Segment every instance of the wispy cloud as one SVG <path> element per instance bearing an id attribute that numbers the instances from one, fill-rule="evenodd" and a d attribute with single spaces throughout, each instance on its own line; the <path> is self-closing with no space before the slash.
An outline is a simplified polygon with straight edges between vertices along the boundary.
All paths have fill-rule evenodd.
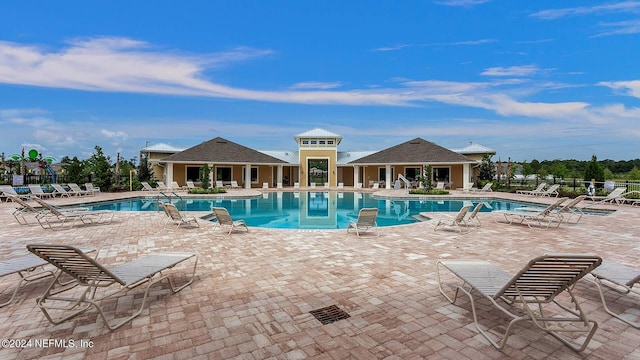
<path id="1" fill-rule="evenodd" d="M 378 51 L 382 52 L 391 51 L 396 51 L 401 50 L 404 48 L 409 47 L 412 45 L 404 44 L 400 44 L 398 45 L 383 47 L 381 47 L 372 49 L 372 51 Z"/>
<path id="2" fill-rule="evenodd" d="M 532 76 L 540 72 L 541 70 L 538 66 L 534 65 L 524 65 L 522 66 L 500 67 L 491 67 L 484 70 L 480 75 L 489 76 Z"/>
<path id="3" fill-rule="evenodd" d="M 492 0 L 444 0 L 440 1 L 434 1 L 435 4 L 443 5 L 448 6 L 457 6 L 468 7 L 478 5 L 488 2 Z"/>
<path id="4" fill-rule="evenodd" d="M 605 82 L 601 82 L 597 85 L 605 86 L 615 90 L 621 91 L 624 94 L 630 96 L 635 97 L 640 99 L 640 80 L 634 80 L 630 81 L 625 81 Z"/>
<path id="5" fill-rule="evenodd" d="M 635 20 L 620 21 L 618 22 L 600 23 L 599 26 L 613 28 L 612 30 L 607 31 L 599 33 L 591 37 L 601 37 L 615 35 L 635 34 L 640 33 L 640 19 L 633 19 Z"/>
<path id="6" fill-rule="evenodd" d="M 343 85 L 339 82 L 301 82 L 295 84 L 291 86 L 291 89 L 323 89 L 321 90 L 332 89 L 337 88 L 342 86 Z"/>
<path id="7" fill-rule="evenodd" d="M 497 42 L 497 39 L 481 39 L 477 40 L 457 41 L 456 42 L 440 43 L 416 44 L 404 44 L 382 47 L 372 49 L 371 51 L 377 51 L 381 52 L 392 51 L 398 51 L 407 48 L 420 47 L 443 46 L 473 46 L 480 45 Z"/>
<path id="8" fill-rule="evenodd" d="M 546 20 L 551 20 L 569 16 L 574 16 L 594 14 L 597 15 L 614 12 L 636 12 L 640 11 L 640 1 L 626 1 L 622 2 L 599 5 L 568 8 L 552 9 L 539 11 L 531 14 L 530 16 Z"/>

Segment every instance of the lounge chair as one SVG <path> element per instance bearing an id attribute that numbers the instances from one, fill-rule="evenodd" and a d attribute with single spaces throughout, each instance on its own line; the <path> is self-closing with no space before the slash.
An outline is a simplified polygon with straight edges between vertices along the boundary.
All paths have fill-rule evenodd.
<path id="1" fill-rule="evenodd" d="M 339 182 L 337 186 L 339 188 L 337 189 L 342 189 L 344 188 L 344 184 L 343 182 Z"/>
<path id="2" fill-rule="evenodd" d="M 244 220 L 233 220 L 230 215 L 227 209 L 222 207 L 213 207 L 212 210 L 213 214 L 217 220 L 214 224 L 214 232 L 217 228 L 226 226 L 230 228 L 228 234 L 230 236 L 234 229 L 238 227 L 244 227 L 248 233 L 249 230 Z"/>
<path id="3" fill-rule="evenodd" d="M 160 191 L 165 191 L 170 190 L 163 181 L 158 181 L 156 186 L 155 190 Z"/>
<path id="4" fill-rule="evenodd" d="M 146 304 L 152 285 L 167 279 L 172 293 L 178 292 L 193 282 L 198 259 L 196 254 L 190 253 L 166 253 L 146 255 L 137 259 L 114 267 L 108 268 L 92 258 L 76 247 L 61 245 L 49 245 L 29 244 L 27 249 L 60 270 L 56 275 L 51 284 L 37 300 L 37 304 L 49 322 L 56 325 L 64 322 L 86 311 L 93 306 L 98 312 L 109 329 L 115 330 L 127 323 L 142 313 Z M 109 321 L 101 305 L 102 301 L 116 295 L 142 285 L 146 285 L 142 299 L 140 307 L 131 314 L 123 319 Z M 193 263 L 193 269 L 187 281 L 179 286 L 175 285 L 173 280 L 164 273 L 168 270 L 190 259 Z M 75 291 L 69 288 L 58 287 L 59 279 L 63 274 L 70 276 L 75 280 L 73 288 L 80 287 L 82 291 Z M 54 318 L 58 314 L 60 309 L 64 315 Z M 118 303 L 118 314 L 122 304 Z M 125 303 L 134 302 L 133 298 Z M 56 296 L 61 293 L 66 296 Z M 65 303 L 69 306 L 59 306 Z M 52 314 L 52 309 L 57 314 Z"/>
<path id="5" fill-rule="evenodd" d="M 240 189 L 240 186 L 239 186 L 237 181 L 233 180 L 231 182 L 231 189 Z"/>
<path id="6" fill-rule="evenodd" d="M 470 215 L 464 220 L 468 227 L 474 220 L 477 224 L 473 224 L 477 227 L 481 227 L 481 223 L 478 217 L 478 213 L 479 213 L 483 206 L 483 202 L 479 202 L 474 208 L 472 212 L 468 213 Z"/>
<path id="7" fill-rule="evenodd" d="M 36 217 L 44 211 L 41 207 L 40 209 L 35 208 L 21 198 L 13 195 L 8 195 L 7 198 L 14 203 L 20 205 L 12 213 L 12 214 L 19 224 L 24 225 L 28 225 L 29 223 L 24 215 L 29 214 L 36 216 Z"/>
<path id="8" fill-rule="evenodd" d="M 355 188 L 358 189 L 362 189 L 363 187 L 363 183 L 361 182 L 357 183 L 356 182 Z"/>
<path id="9" fill-rule="evenodd" d="M 458 188 L 455 190 L 466 191 L 470 191 L 473 187 L 473 183 L 467 183 L 462 188 Z M 419 181 L 417 187 L 420 187 L 421 185 L 421 184 Z"/>
<path id="10" fill-rule="evenodd" d="M 9 259 L 8 260 L 0 261 L 0 278 L 18 273 L 20 279 L 13 291 L 10 299 L 5 302 L 0 304 L 0 308 L 8 305 L 12 303 L 23 283 L 34 281 L 50 276 L 54 276 L 54 271 L 51 269 L 46 269 L 45 266 L 48 262 L 27 252 L 28 255 Z M 82 251 L 86 253 L 95 251 L 95 249 L 82 249 Z"/>
<path id="11" fill-rule="evenodd" d="M 542 182 L 533 190 L 518 190 L 517 189 L 516 194 L 533 196 L 541 194 L 546 186 L 546 182 Z"/>
<path id="12" fill-rule="evenodd" d="M 28 194 L 18 194 L 15 190 L 11 185 L 0 185 L 0 191 L 3 197 L 7 197 L 9 200 L 9 196 L 11 196 L 19 198 L 26 200 L 30 199 L 32 197 Z"/>
<path id="13" fill-rule="evenodd" d="M 640 323 L 631 321 L 620 314 L 612 311 L 607 305 L 602 287 L 605 286 L 620 293 L 627 294 L 632 293 L 640 296 L 640 292 L 637 287 L 634 289 L 634 285 L 640 284 L 640 270 L 635 269 L 612 261 L 603 261 L 602 265 L 591 272 L 592 280 L 596 285 L 599 291 L 603 306 L 606 312 L 620 320 L 636 328 L 640 329 Z"/>
<path id="14" fill-rule="evenodd" d="M 468 191 L 475 192 L 492 192 L 491 186 L 492 188 L 493 183 L 489 182 L 484 185 L 483 188 L 472 188 Z"/>
<path id="15" fill-rule="evenodd" d="M 178 181 L 172 181 L 171 186 L 171 190 L 176 190 L 178 191 L 187 190 L 187 187 L 185 186 L 181 186 L 176 182 Z"/>
<path id="16" fill-rule="evenodd" d="M 31 195 L 36 196 L 40 198 L 44 198 L 48 197 L 49 198 L 54 197 L 54 193 L 50 193 L 44 192 L 41 186 L 36 184 L 29 184 L 28 186 L 31 193 Z"/>
<path id="17" fill-rule="evenodd" d="M 78 196 L 90 195 L 89 191 L 83 190 L 76 184 L 74 183 L 68 183 L 67 185 L 69 186 L 70 190 L 71 193 Z"/>
<path id="18" fill-rule="evenodd" d="M 141 182 L 140 182 L 143 188 L 142 187 L 142 191 L 156 191 L 156 189 L 151 186 L 148 182 L 143 181 Z"/>
<path id="19" fill-rule="evenodd" d="M 379 184 L 378 182 L 374 182 L 372 186 L 372 189 L 379 189 Z"/>
<path id="20" fill-rule="evenodd" d="M 101 189 L 100 188 L 93 185 L 94 184 L 89 182 L 84 184 L 86 191 L 87 191 L 91 194 L 95 195 L 97 193 L 101 193 Z"/>
<path id="21" fill-rule="evenodd" d="M 313 182 L 311 183 L 310 184 L 311 189 L 312 188 L 316 188 L 316 184 L 317 183 Z"/>
<path id="22" fill-rule="evenodd" d="M 439 180 L 436 184 L 436 185 L 435 189 L 438 190 L 445 190 L 445 182 L 440 182 Z"/>
<path id="23" fill-rule="evenodd" d="M 267 189 L 269 188 L 269 184 L 267 182 L 263 182 L 262 187 L 263 189 Z"/>
<path id="24" fill-rule="evenodd" d="M 170 222 L 177 225 L 175 229 L 178 229 L 180 226 L 185 225 L 192 223 L 199 227 L 199 224 L 196 217 L 183 215 L 181 214 L 175 205 L 168 203 L 158 202 L 159 206 L 163 209 L 164 212 L 167 217 L 166 224 Z"/>
<path id="25" fill-rule="evenodd" d="M 466 233 L 471 232 L 465 219 L 465 218 L 471 207 L 471 205 L 467 205 L 462 207 L 455 217 L 456 218 L 450 219 L 439 219 L 434 227 L 434 231 L 448 227 L 454 227 L 461 233 Z M 463 231 L 462 225 L 464 225 L 467 231 Z"/>
<path id="26" fill-rule="evenodd" d="M 609 203 L 614 204 L 612 203 L 621 204 L 620 199 L 626 191 L 626 187 L 618 187 L 613 190 L 606 196 L 588 196 L 589 200 L 596 201 L 591 206 L 599 204 Z"/>
<path id="27" fill-rule="evenodd" d="M 559 192 L 557 190 L 560 186 L 560 184 L 552 184 L 548 189 L 543 191 L 539 194 L 536 194 L 536 196 L 547 197 L 557 197 L 559 196 Z"/>
<path id="28" fill-rule="evenodd" d="M 637 195 L 640 195 L 640 191 L 636 190 L 633 191 L 625 192 L 619 197 L 615 199 L 616 203 L 621 204 L 640 205 L 640 200 Z M 634 197 L 627 197 L 627 195 L 631 195 L 629 194 L 634 194 Z"/>
<path id="29" fill-rule="evenodd" d="M 531 229 L 531 222 L 537 222 L 541 227 L 543 221 L 546 222 L 546 228 L 549 228 L 553 221 L 557 221 L 557 226 L 558 228 L 562 221 L 562 214 L 556 211 L 567 198 L 567 197 L 557 199 L 554 203 L 541 210 L 533 208 L 524 207 L 515 209 L 515 211 L 498 211 L 495 213 L 502 213 L 509 224 L 513 224 L 518 219 L 520 224 L 524 223 Z"/>
<path id="30" fill-rule="evenodd" d="M 189 180 L 186 183 L 187 186 L 187 190 L 196 189 L 196 187 L 193 181 Z"/>
<path id="31" fill-rule="evenodd" d="M 576 206 L 583 200 L 588 196 L 586 195 L 581 195 L 571 200 L 566 204 L 562 206 L 557 209 L 557 213 L 562 216 L 562 221 L 567 223 L 576 224 L 578 223 L 584 214 L 581 207 Z M 573 222 L 569 221 L 573 216 L 577 216 L 577 219 Z"/>
<path id="32" fill-rule="evenodd" d="M 300 187 L 300 183 L 298 182 L 294 182 L 294 189 L 299 189 Z"/>
<path id="33" fill-rule="evenodd" d="M 572 292 L 573 285 L 580 279 L 599 266 L 602 261 L 601 257 L 590 255 L 573 255 L 551 254 L 534 258 L 517 273 L 513 276 L 487 261 L 475 260 L 439 260 L 436 264 L 439 290 L 450 303 L 454 304 L 460 292 L 466 294 L 471 302 L 471 308 L 475 326 L 479 332 L 483 336 L 497 349 L 503 349 L 516 324 L 522 321 L 531 321 L 536 327 L 551 334 L 575 351 L 581 351 L 585 349 L 598 327 L 597 322 L 588 319 Z M 477 316 L 474 293 L 489 301 L 496 307 L 511 318 L 509 323 L 500 339 L 496 339 L 480 326 Z M 451 297 L 445 293 L 441 276 L 441 267 L 447 269 L 463 282 Z M 561 332 L 584 333 L 583 343 L 577 346 L 560 334 Z M 543 309 L 553 303 L 568 314 L 546 315 Z M 522 305 L 521 315 L 516 314 L 498 302 L 504 301 L 508 304 L 518 303 Z M 569 294 L 572 304 L 560 304 L 555 298 L 565 292 Z"/>
<path id="34" fill-rule="evenodd" d="M 33 200 L 43 207 L 44 211 L 37 215 L 36 218 L 42 228 L 47 229 L 63 228 L 67 224 L 71 224 L 70 228 L 74 227 L 79 222 L 86 224 L 102 223 L 106 224 L 111 223 L 117 212 L 108 210 L 99 210 L 93 211 L 86 208 L 79 207 L 77 208 L 58 208 L 34 196 Z M 102 221 L 106 218 L 105 222 Z"/>
<path id="35" fill-rule="evenodd" d="M 354 221 L 350 221 L 347 228 L 347 232 L 349 233 L 351 229 L 354 229 L 358 237 L 360 237 L 360 233 L 368 231 L 369 229 L 376 228 L 376 236 L 380 237 L 379 236 L 379 231 L 377 223 L 378 208 L 363 208 L 359 210 L 358 218 Z"/>
<path id="36" fill-rule="evenodd" d="M 223 181 L 218 180 L 216 181 L 215 182 L 215 187 L 220 189 L 225 187 L 224 186 Z"/>
<path id="37" fill-rule="evenodd" d="M 72 193 L 68 192 L 62 185 L 58 184 L 52 184 L 52 186 L 54 189 L 54 194 L 56 195 L 60 195 L 60 197 L 71 197 Z"/>

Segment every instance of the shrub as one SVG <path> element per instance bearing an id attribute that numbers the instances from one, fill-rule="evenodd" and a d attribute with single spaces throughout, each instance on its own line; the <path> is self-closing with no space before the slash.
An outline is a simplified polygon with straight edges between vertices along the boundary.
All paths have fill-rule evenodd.
<path id="1" fill-rule="evenodd" d="M 430 195 L 448 195 L 449 193 L 448 191 L 444 190 L 438 190 L 434 189 L 430 190 L 422 189 L 414 189 L 409 191 L 410 194 Z"/>
<path id="2" fill-rule="evenodd" d="M 211 194 L 226 193 L 226 190 L 224 189 L 215 188 L 209 189 L 198 188 L 194 189 L 191 189 L 187 192 L 190 194 Z"/>

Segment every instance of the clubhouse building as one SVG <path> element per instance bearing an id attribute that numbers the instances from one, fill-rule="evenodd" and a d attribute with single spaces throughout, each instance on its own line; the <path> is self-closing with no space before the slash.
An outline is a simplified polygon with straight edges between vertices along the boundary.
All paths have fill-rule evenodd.
<path id="1" fill-rule="evenodd" d="M 294 136 L 298 150 L 284 151 L 259 151 L 218 137 L 187 149 L 178 149 L 165 144 L 158 144 L 141 149 L 141 155 L 146 155 L 156 179 L 170 183 L 175 180 L 181 187 L 189 180 L 200 183 L 200 168 L 207 163 L 212 172 L 208 180 L 212 188 L 218 180 L 227 185 L 234 181 L 242 188 L 262 188 L 265 183 L 271 188 L 280 184 L 284 187 L 298 185 L 304 187 L 316 184 L 335 187 L 341 184 L 346 187 L 368 187 L 377 182 L 381 188 L 392 188 L 399 175 L 414 182 L 422 176 L 425 166 L 430 165 L 432 181 L 446 182 L 450 188 L 462 187 L 476 180 L 478 165 L 484 154 L 495 155 L 495 150 L 474 143 L 459 150 L 450 150 L 428 141 L 418 138 L 378 151 L 337 151 L 343 136 L 318 128 Z"/>

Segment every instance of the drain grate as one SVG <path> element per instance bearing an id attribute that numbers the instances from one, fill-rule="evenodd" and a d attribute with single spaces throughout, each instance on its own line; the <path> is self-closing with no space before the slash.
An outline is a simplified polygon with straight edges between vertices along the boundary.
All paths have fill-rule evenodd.
<path id="1" fill-rule="evenodd" d="M 330 306 L 310 311 L 310 313 L 324 325 L 332 323 L 340 320 L 345 319 L 351 316 L 345 312 L 335 305 Z"/>

